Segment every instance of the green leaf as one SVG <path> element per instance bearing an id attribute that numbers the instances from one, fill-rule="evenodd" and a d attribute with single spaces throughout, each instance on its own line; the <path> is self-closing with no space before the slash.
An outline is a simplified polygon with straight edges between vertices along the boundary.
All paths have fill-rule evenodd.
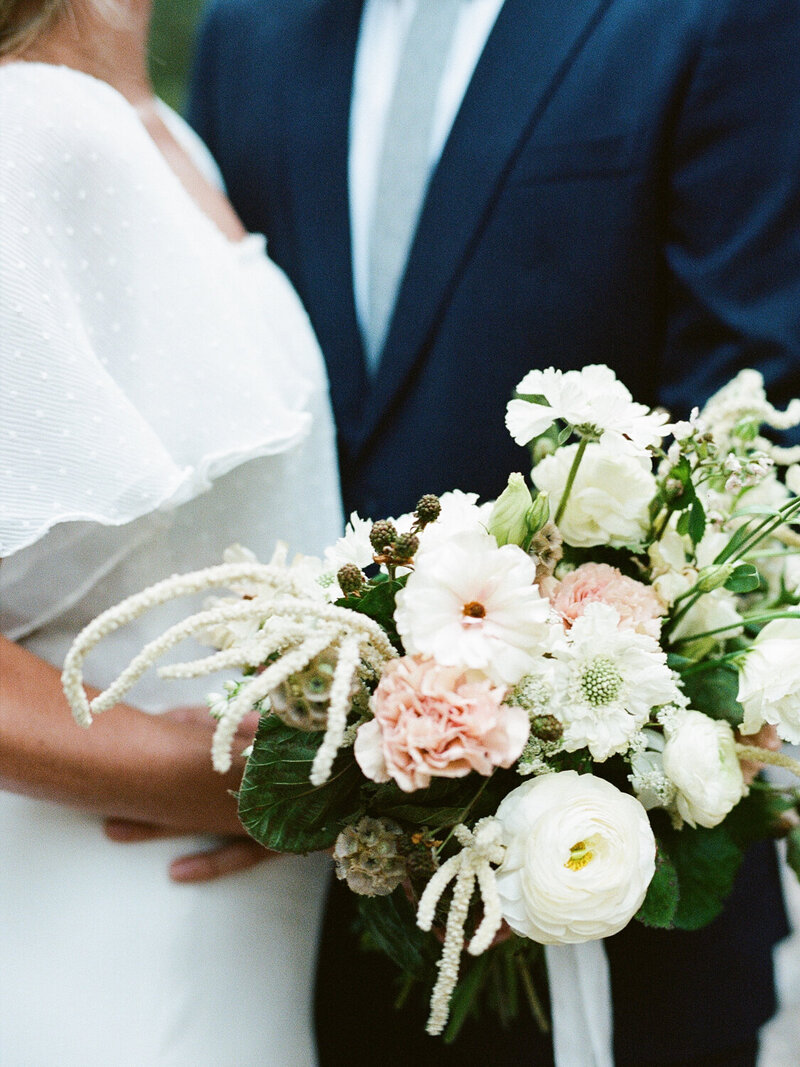
<path id="1" fill-rule="evenodd" d="M 350 822 L 359 810 L 359 787 L 361 776 L 349 750 L 335 761 L 330 780 L 317 788 L 308 781 L 312 763 L 323 737 L 322 732 L 306 733 L 286 726 L 273 716 L 262 718 L 246 767 L 239 794 L 239 816 L 248 833 L 267 848 L 285 852 L 306 852 L 331 847 L 345 822 Z"/>
<path id="2" fill-rule="evenodd" d="M 706 517 L 705 510 L 700 500 L 695 496 L 689 511 L 688 532 L 694 544 L 697 545 L 703 538 L 706 528 Z"/>
<path id="3" fill-rule="evenodd" d="M 344 607 L 372 618 L 386 631 L 388 637 L 397 648 L 401 649 L 399 638 L 394 623 L 395 602 L 397 594 L 407 581 L 407 577 L 393 580 L 382 574 L 372 579 L 365 593 L 344 597 L 336 601 L 337 606 Z"/>
<path id="4" fill-rule="evenodd" d="M 743 563 L 735 567 L 725 584 L 725 589 L 737 593 L 747 593 L 758 589 L 761 584 L 761 579 L 757 569 L 752 563 Z"/>
<path id="5" fill-rule="evenodd" d="M 390 895 L 383 897 L 358 896 L 357 903 L 359 925 L 370 946 L 386 954 L 408 977 L 421 981 L 429 981 L 432 973 L 432 964 L 436 957 L 438 946 L 435 940 L 417 927 L 415 911 L 402 889 L 398 888 Z"/>
<path id="6" fill-rule="evenodd" d="M 730 539 L 727 544 L 717 555 L 713 561 L 714 564 L 720 564 L 725 562 L 736 554 L 740 546 L 750 537 L 752 530 L 749 524 L 745 524 L 737 529 Z"/>
<path id="7" fill-rule="evenodd" d="M 403 792 L 393 781 L 374 788 L 366 786 L 367 807 L 369 811 L 414 827 L 427 826 L 433 828 L 450 827 L 460 820 L 466 807 L 471 801 L 482 781 L 476 776 L 470 775 L 460 779 L 434 778 L 426 789 L 410 793 Z"/>
<path id="8" fill-rule="evenodd" d="M 680 897 L 678 877 L 676 869 L 664 851 L 659 846 L 656 858 L 656 869 L 643 903 L 635 918 L 646 926 L 667 929 L 673 928 Z"/>
<path id="9" fill-rule="evenodd" d="M 737 670 L 729 665 L 724 664 L 705 670 L 689 673 L 682 677 L 682 686 L 693 707 L 715 719 L 725 720 L 735 728 L 741 725 L 743 718 L 743 709 L 737 698 L 738 694 L 739 678 Z M 670 657 L 670 665 L 679 671 L 681 667 Z"/>
<path id="10" fill-rule="evenodd" d="M 795 826 L 789 833 L 787 837 L 787 847 L 786 858 L 788 866 L 793 870 L 796 876 L 800 879 L 800 826 Z"/>
<path id="11" fill-rule="evenodd" d="M 449 828 L 457 823 L 460 819 L 464 809 L 464 805 L 449 807 L 425 807 L 399 804 L 395 806 L 390 805 L 381 807 L 380 815 L 411 827 Z"/>
<path id="12" fill-rule="evenodd" d="M 464 1023 L 470 1014 L 475 1014 L 478 1007 L 478 999 L 484 988 L 491 955 L 491 949 L 480 956 L 472 962 L 468 957 L 462 957 L 462 967 L 466 972 L 456 986 L 451 999 L 449 1020 L 443 1036 L 444 1044 L 451 1044 L 455 1041 Z"/>
<path id="13" fill-rule="evenodd" d="M 677 871 L 680 896 L 674 922 L 675 928 L 687 930 L 699 929 L 713 920 L 721 911 L 730 893 L 745 851 L 755 841 L 782 834 L 786 828 L 781 825 L 780 814 L 793 804 L 771 788 L 754 783 L 749 795 L 739 802 L 720 825 L 711 829 L 685 826 L 682 830 L 674 830 L 663 817 L 656 835 Z"/>
<path id="14" fill-rule="evenodd" d="M 724 823 L 712 829 L 685 827 L 679 831 L 666 824 L 658 830 L 658 839 L 677 873 L 679 889 L 679 898 L 673 921 L 675 928 L 686 930 L 696 930 L 706 925 L 719 915 L 731 890 L 743 856 L 742 850 L 735 841 L 728 827 Z"/>

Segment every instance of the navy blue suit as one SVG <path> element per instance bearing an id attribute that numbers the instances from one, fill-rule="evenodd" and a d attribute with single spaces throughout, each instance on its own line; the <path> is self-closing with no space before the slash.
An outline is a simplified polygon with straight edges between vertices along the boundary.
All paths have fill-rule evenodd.
<path id="1" fill-rule="evenodd" d="M 267 234 L 271 256 L 286 270 L 306 305 L 327 359 L 338 431 L 345 506 L 375 517 L 411 509 L 421 494 L 457 487 L 495 496 L 512 470 L 525 470 L 526 457 L 504 433 L 501 415 L 516 383 L 532 367 L 609 363 L 640 401 L 662 402 L 681 415 L 744 365 L 760 367 L 776 402 L 800 391 L 800 0 L 506 0 L 482 55 L 429 188 L 376 381 L 367 378 L 354 307 L 347 190 L 348 120 L 352 74 L 362 0 L 215 0 L 201 36 L 189 116 L 220 162 L 231 199 L 248 229 Z M 609 943 L 615 998 L 617 1063 L 677 1063 L 745 1041 L 773 1009 L 768 950 L 786 929 L 772 856 L 754 855 L 726 915 L 700 934 L 659 934 L 631 927 Z M 335 1046 L 336 1018 L 321 1014 L 322 1063 L 446 1062 L 432 1041 L 409 1052 L 409 1031 L 363 1005 L 379 984 L 347 959 L 340 927 L 330 935 L 338 961 L 320 974 L 340 988 L 341 1045 Z M 536 1062 L 533 1035 L 522 1021 L 505 1045 L 485 1044 L 495 1063 Z M 482 1062 L 481 1035 L 475 1029 L 453 1062 Z"/>

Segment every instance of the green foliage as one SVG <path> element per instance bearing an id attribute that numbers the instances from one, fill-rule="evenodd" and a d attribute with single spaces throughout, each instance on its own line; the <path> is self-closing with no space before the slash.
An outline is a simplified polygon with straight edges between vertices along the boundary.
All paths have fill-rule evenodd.
<path id="1" fill-rule="evenodd" d="M 433 779 L 427 788 L 410 793 L 403 792 L 395 783 L 389 782 L 371 790 L 367 806 L 383 817 L 392 819 L 412 829 L 418 829 L 424 826 L 433 829 L 448 829 L 460 820 L 478 788 L 472 775 L 459 779 Z"/>
<path id="2" fill-rule="evenodd" d="M 680 894 L 678 876 L 676 868 L 663 851 L 659 847 L 656 858 L 656 869 L 643 903 L 635 918 L 643 924 L 650 927 L 669 929 L 673 927 L 678 907 Z"/>
<path id="3" fill-rule="evenodd" d="M 795 826 L 787 836 L 787 850 L 786 857 L 788 865 L 794 872 L 796 876 L 800 879 L 800 826 Z"/>
<path id="4" fill-rule="evenodd" d="M 743 563 L 736 566 L 728 579 L 725 583 L 725 588 L 730 591 L 735 593 L 742 594 L 752 592 L 758 589 L 761 584 L 761 578 L 757 569 L 752 563 Z"/>
<path id="5" fill-rule="evenodd" d="M 178 111 L 183 107 L 186 85 L 193 47 L 196 24 L 207 0 L 154 0 L 149 47 L 150 68 L 157 95 Z"/>
<path id="6" fill-rule="evenodd" d="M 684 456 L 679 461 L 669 472 L 669 478 L 681 483 L 682 490 L 678 496 L 670 499 L 669 506 L 671 510 L 681 512 L 677 525 L 677 531 L 682 535 L 689 535 L 695 545 L 702 539 L 706 528 L 706 517 L 704 508 L 696 492 L 692 479 L 692 470 L 688 459 Z"/>
<path id="7" fill-rule="evenodd" d="M 394 623 L 394 615 L 396 596 L 406 583 L 407 578 L 391 579 L 382 573 L 371 580 L 366 592 L 356 595 L 351 595 L 338 599 L 337 605 L 366 615 L 380 624 L 398 651 L 402 651 L 401 643 Z"/>
<path id="8" fill-rule="evenodd" d="M 336 760 L 329 782 L 315 788 L 309 781 L 311 766 L 323 736 L 321 732 L 307 733 L 286 726 L 273 716 L 262 718 L 246 767 L 239 794 L 239 816 L 248 833 L 267 848 L 287 852 L 307 852 L 331 847 L 344 824 L 352 821 L 359 810 L 359 786 L 361 775 L 352 758 L 352 751 L 348 750 Z"/>
<path id="9" fill-rule="evenodd" d="M 735 728 L 741 725 L 743 718 L 743 709 L 737 698 L 739 682 L 738 671 L 731 664 L 720 664 L 705 670 L 686 674 L 682 679 L 683 688 L 693 707 L 713 718 L 727 721 Z M 676 662 L 677 657 L 671 657 L 669 662 L 675 669 L 680 670 L 680 666 Z"/>
<path id="10" fill-rule="evenodd" d="M 368 946 L 386 954 L 404 974 L 414 981 L 429 981 L 434 974 L 433 965 L 436 958 L 438 945 L 434 938 L 420 930 L 416 924 L 415 911 L 401 887 L 388 896 L 380 897 L 358 896 L 357 903 L 360 930 Z"/>
<path id="11" fill-rule="evenodd" d="M 659 849 L 666 853 L 678 876 L 679 898 L 673 924 L 677 929 L 694 930 L 707 925 L 720 913 L 730 893 L 746 849 L 755 841 L 784 833 L 779 816 L 793 804 L 764 786 L 754 783 L 749 795 L 739 802 L 723 823 L 711 829 L 687 826 L 675 831 L 666 817 L 657 812 L 653 819 Z"/>

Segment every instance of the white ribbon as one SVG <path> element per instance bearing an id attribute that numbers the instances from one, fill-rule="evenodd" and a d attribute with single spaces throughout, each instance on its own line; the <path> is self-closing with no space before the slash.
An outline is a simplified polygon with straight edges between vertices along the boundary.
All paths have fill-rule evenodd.
<path id="1" fill-rule="evenodd" d="M 578 944 L 544 946 L 550 992 L 554 1056 L 556 1067 L 613 1067 L 611 986 L 608 962 L 602 939 Z"/>

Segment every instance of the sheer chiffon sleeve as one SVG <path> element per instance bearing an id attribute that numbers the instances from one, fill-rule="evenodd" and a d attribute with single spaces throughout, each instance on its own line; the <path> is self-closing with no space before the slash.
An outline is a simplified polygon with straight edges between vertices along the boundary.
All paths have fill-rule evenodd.
<path id="1" fill-rule="evenodd" d="M 254 236 L 237 245 L 228 242 L 190 200 L 125 100 L 106 85 L 70 69 L 18 63 L 0 70 L 0 558 L 31 545 L 57 524 L 84 520 L 114 526 L 194 498 L 222 474 L 251 458 L 286 452 L 308 435 L 311 419 L 306 406 L 318 371 L 319 352 L 307 318 L 286 279 L 263 254 L 263 239 Z"/>

